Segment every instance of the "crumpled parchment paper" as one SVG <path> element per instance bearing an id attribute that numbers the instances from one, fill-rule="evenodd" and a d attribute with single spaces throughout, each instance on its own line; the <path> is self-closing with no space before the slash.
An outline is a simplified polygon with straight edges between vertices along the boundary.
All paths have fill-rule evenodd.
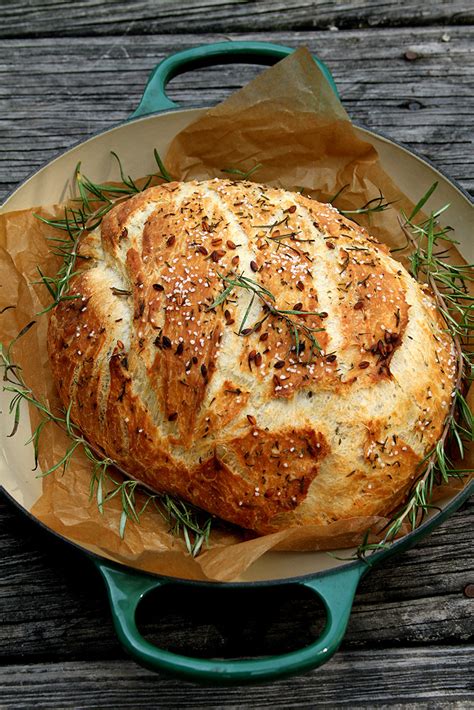
<path id="1" fill-rule="evenodd" d="M 400 208 L 408 212 L 413 205 L 382 169 L 375 148 L 358 137 L 348 116 L 305 48 L 300 49 L 268 70 L 175 136 L 164 161 L 171 175 L 180 180 L 226 177 L 225 168 L 231 167 L 246 171 L 261 163 L 251 180 L 291 189 L 301 189 L 319 200 L 327 201 L 346 185 L 336 204 L 341 209 L 356 209 L 382 193 L 386 201 L 394 201 L 397 207 L 358 219 L 373 235 L 391 247 L 400 247 L 405 241 L 397 220 Z M 152 505 L 142 514 L 140 523 L 128 522 L 123 540 L 119 537 L 120 503 L 115 497 L 99 512 L 96 500 L 89 495 L 91 464 L 78 449 L 69 467 L 43 478 L 43 493 L 30 512 L 55 531 L 110 558 L 147 571 L 191 579 L 229 581 L 235 579 L 268 550 L 324 550 L 356 546 L 370 527 L 373 542 L 388 520 L 376 517 L 341 520 L 329 525 L 290 529 L 262 537 L 225 525 L 214 524 L 209 546 L 195 559 L 188 554 L 182 540 L 170 534 L 166 521 Z M 0 310 L 15 305 L 0 314 L 0 340 L 7 345 L 31 319 L 37 323 L 20 339 L 14 349 L 14 360 L 22 367 L 25 380 L 51 409 L 60 406 L 51 377 L 46 348 L 47 316 L 36 316 L 50 301 L 45 287 L 37 284 L 39 264 L 44 274 L 56 274 L 59 259 L 51 254 L 47 238 L 53 231 L 34 217 L 33 211 L 48 216 L 59 215 L 64 207 L 58 206 L 7 213 L 0 216 Z M 46 470 L 63 457 L 69 441 L 66 433 L 50 423 L 43 432 L 40 450 L 40 469 Z M 463 486 L 461 482 L 437 494 L 446 495 Z M 33 427 L 38 421 L 38 412 L 32 407 L 30 414 Z"/>

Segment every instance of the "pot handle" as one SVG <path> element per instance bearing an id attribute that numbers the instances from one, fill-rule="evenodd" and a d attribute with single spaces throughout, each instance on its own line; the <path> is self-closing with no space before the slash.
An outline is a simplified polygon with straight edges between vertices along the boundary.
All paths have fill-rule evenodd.
<path id="1" fill-rule="evenodd" d="M 135 616 L 138 605 L 146 594 L 167 584 L 173 583 L 173 579 L 160 579 L 149 575 L 122 570 L 101 560 L 95 561 L 106 583 L 115 628 L 122 645 L 136 661 L 148 668 L 202 683 L 219 683 L 223 684 L 257 682 L 301 672 L 320 666 L 330 659 L 342 641 L 348 622 L 356 589 L 361 577 L 368 568 L 362 561 L 318 577 L 306 579 L 296 582 L 314 591 L 323 602 L 327 615 L 326 624 L 321 636 L 311 644 L 301 649 L 280 655 L 251 659 L 204 659 L 185 656 L 155 647 L 141 635 L 136 625 Z"/>
<path id="2" fill-rule="evenodd" d="M 239 41 L 228 41 L 199 46 L 176 53 L 166 58 L 158 64 L 151 74 L 149 78 L 139 105 L 129 118 L 135 118 L 161 111 L 178 108 L 178 104 L 168 98 L 165 90 L 168 82 L 176 76 L 189 70 L 197 69 L 213 65 L 237 62 L 242 63 L 253 63 L 271 66 L 293 52 L 294 48 L 263 42 Z M 335 82 L 327 66 L 319 59 L 313 55 L 314 60 L 337 96 L 338 94 Z"/>

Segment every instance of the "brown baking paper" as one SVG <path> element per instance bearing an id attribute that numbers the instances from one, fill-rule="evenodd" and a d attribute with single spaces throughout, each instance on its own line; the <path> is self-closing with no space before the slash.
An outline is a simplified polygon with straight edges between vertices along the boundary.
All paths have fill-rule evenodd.
<path id="1" fill-rule="evenodd" d="M 393 248 L 405 243 L 398 222 L 398 209 L 411 210 L 412 203 L 382 170 L 375 148 L 357 137 L 350 120 L 306 49 L 300 49 L 197 120 L 174 139 L 165 160 L 169 172 L 179 180 L 201 179 L 226 176 L 223 168 L 232 167 L 246 171 L 262 163 L 251 179 L 288 189 L 301 189 L 320 200 L 327 200 L 347 184 L 336 205 L 343 210 L 354 209 L 383 193 L 386 200 L 396 202 L 397 208 L 374 214 L 365 223 L 373 235 Z M 138 523 L 128 521 L 123 540 L 119 536 L 120 500 L 112 499 L 100 514 L 96 500 L 89 495 L 91 465 L 78 449 L 65 473 L 60 470 L 43 478 L 43 494 L 30 511 L 53 530 L 92 550 L 143 570 L 191 579 L 229 581 L 237 578 L 256 560 L 269 550 L 322 550 L 356 546 L 370 527 L 372 541 L 378 540 L 388 519 L 377 517 L 342 520 L 328 525 L 289 529 L 259 538 L 216 521 L 208 546 L 195 560 L 188 554 L 183 541 L 170 533 L 166 522 L 152 505 L 147 508 Z M 13 359 L 23 368 L 23 376 L 36 395 L 53 410 L 59 406 L 48 363 L 46 343 L 47 316 L 35 316 L 50 302 L 45 288 L 37 284 L 39 264 L 44 274 L 55 275 L 59 261 L 50 252 L 46 237 L 53 231 L 33 216 L 34 211 L 49 217 L 63 213 L 63 206 L 8 213 L 0 216 L 0 340 L 7 345 L 29 321 L 36 320 L 35 325 L 16 343 Z M 46 470 L 62 458 L 70 440 L 56 425 L 47 425 L 41 437 L 40 470 Z M 438 498 L 460 489 L 461 483 L 437 491 Z M 38 422 L 38 414 L 34 407 L 30 413 L 33 427 Z"/>

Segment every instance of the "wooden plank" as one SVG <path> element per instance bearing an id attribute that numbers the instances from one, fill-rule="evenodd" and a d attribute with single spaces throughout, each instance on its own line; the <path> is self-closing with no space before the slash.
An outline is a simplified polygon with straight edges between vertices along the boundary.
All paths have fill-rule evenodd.
<path id="1" fill-rule="evenodd" d="M 209 710 L 220 708 L 339 708 L 446 708 L 464 710 L 474 704 L 474 689 L 471 682 L 474 669 L 474 646 L 457 647 L 440 646 L 427 649 L 371 649 L 355 652 L 342 650 L 323 667 L 298 677 L 252 686 L 218 687 L 193 685 L 142 669 L 129 660 L 88 663 L 75 661 L 47 664 L 11 665 L 0 669 L 1 707 L 28 710 L 32 708 L 71 708 L 84 710 L 90 708 L 205 708 Z"/>
<path id="2" fill-rule="evenodd" d="M 65 548 L 63 543 L 38 528 L 9 504 L 0 505 L 0 554 L 3 572 L 0 583 L 0 662 L 10 662 L 24 658 L 53 660 L 118 658 L 123 656 L 113 629 L 103 584 L 91 563 L 80 553 Z M 474 499 L 413 549 L 375 569 L 363 580 L 357 594 L 345 642 L 347 648 L 437 643 L 461 644 L 474 637 L 474 600 L 462 594 L 465 587 L 474 580 L 472 535 L 466 534 L 472 527 Z M 151 598 L 140 614 L 142 628 L 148 637 L 168 648 L 186 650 L 190 653 L 237 653 L 283 651 L 298 647 L 316 637 L 322 628 L 324 615 L 315 596 L 293 586 L 267 592 L 244 592 L 244 603 L 241 592 L 199 593 L 176 588 Z M 219 615 L 220 607 L 233 609 L 232 614 Z"/>
<path id="3" fill-rule="evenodd" d="M 428 153 L 436 163 L 461 178 L 466 187 L 473 185 L 472 155 L 466 151 L 471 131 L 472 101 L 470 82 L 473 58 L 469 52 L 472 28 L 450 28 L 450 42 L 444 41 L 441 28 L 356 31 L 340 33 L 295 33 L 255 35 L 259 39 L 270 39 L 295 46 L 304 43 L 319 51 L 335 74 L 346 107 L 354 118 Z M 147 75 L 157 60 L 177 49 L 202 42 L 202 36 L 161 37 L 97 39 L 7 40 L 0 48 L 0 89 L 10 108 L 0 116 L 0 129 L 5 135 L 0 154 L 0 177 L 4 189 L 62 148 L 122 119 L 136 105 Z M 87 653 L 100 658 L 120 656 L 102 586 L 92 568 L 77 555 L 65 556 L 60 545 L 50 546 L 49 539 L 38 545 L 36 528 L 32 528 L 25 539 L 23 519 L 7 513 L 8 530 L 1 542 L 6 580 L 0 588 L 0 598 L 6 622 L 0 632 L 3 657 L 83 657 Z M 446 639 L 454 643 L 464 641 L 472 631 L 468 615 L 471 602 L 461 594 L 472 566 L 472 544 L 465 536 L 473 508 L 467 508 L 416 549 L 371 574 L 361 585 L 346 641 L 350 648 L 359 644 L 432 642 Z M 230 66 L 177 77 L 170 92 L 185 105 L 215 103 L 254 75 L 256 68 Z M 316 628 L 321 619 L 310 600 L 293 601 L 290 591 L 280 602 L 288 605 L 287 620 L 269 631 L 273 643 L 296 643 L 311 619 Z M 181 629 L 175 617 L 148 625 L 148 631 L 171 643 L 177 638 L 186 645 L 189 633 Z M 219 649 L 223 637 L 202 620 L 195 635 L 199 647 L 209 635 L 211 648 Z M 402 54 L 409 48 L 417 51 L 420 59 L 408 63 Z"/>
<path id="4" fill-rule="evenodd" d="M 474 158 L 471 146 L 473 103 L 472 79 L 474 56 L 470 50 L 474 31 L 472 27 L 455 27 L 449 29 L 449 42 L 442 28 L 357 30 L 341 32 L 285 33 L 234 35 L 235 39 L 268 39 L 293 46 L 306 45 L 327 62 L 336 79 L 344 105 L 354 120 L 375 130 L 379 130 L 417 150 L 461 182 L 465 189 L 474 189 Z M 4 40 L 0 47 L 0 96 L 7 108 L 0 114 L 0 133 L 3 137 L 0 155 L 0 199 L 19 181 L 58 152 L 97 131 L 104 130 L 125 118 L 137 105 L 150 71 L 161 58 L 177 50 L 202 43 L 202 36 L 180 35 L 172 37 L 163 36 L 24 40 Z M 170 94 L 184 106 L 214 104 L 254 76 L 258 71 L 255 67 L 231 65 L 183 75 L 170 84 Z M 418 59 L 408 62 L 403 55 L 408 50 L 416 51 Z M 215 35 L 207 35 L 206 42 L 220 39 Z"/>
<path id="5" fill-rule="evenodd" d="M 323 0 L 188 0 L 185 4 L 169 0 L 113 1 L 17 0 L 2 4 L 0 59 L 0 199 L 16 182 L 59 151 L 123 119 L 136 106 L 149 73 L 159 59 L 185 47 L 231 38 L 273 41 L 292 46 L 306 44 L 327 62 L 336 78 L 344 104 L 354 120 L 418 149 L 468 188 L 474 189 L 472 134 L 473 96 L 472 86 L 474 5 L 462 0 L 393 3 L 389 0 L 327 2 Z M 417 547 L 374 570 L 361 583 L 342 650 L 324 668 L 296 678 L 262 686 L 225 689 L 199 687 L 146 672 L 127 659 L 115 636 L 103 584 L 93 566 L 81 554 L 63 546 L 0 500 L 0 708 L 233 707 L 434 707 L 465 708 L 474 705 L 473 670 L 474 601 L 462 592 L 473 581 L 472 501 Z M 324 616 L 315 598 L 292 586 L 267 593 L 228 597 L 231 616 L 215 596 L 197 598 L 179 589 L 151 599 L 138 613 L 146 637 L 168 648 L 203 656 L 281 652 L 299 647 L 319 634 Z M 258 73 L 254 67 L 226 66 L 176 78 L 169 93 L 185 106 L 216 103 Z M 404 57 L 409 49 L 418 56 L 413 62 Z"/>
<path id="6" fill-rule="evenodd" d="M 473 5 L 466 0 L 437 0 L 424 4 L 416 0 L 406 0 L 402 3 L 394 3 L 390 0 L 357 0 L 338 2 L 323 0 L 260 0 L 252 2 L 245 0 L 187 0 L 184 4 L 171 0 L 130 0 L 126 3 L 118 3 L 112 0 L 99 3 L 95 0 L 81 0 L 71 3 L 66 0 L 48 0 L 32 3 L 27 0 L 16 0 L 3 4 L 0 37 L 30 36 L 34 37 L 121 34 L 193 33 L 263 31 L 284 31 L 386 26 L 425 26 L 429 24 L 466 24 L 474 20 Z"/>

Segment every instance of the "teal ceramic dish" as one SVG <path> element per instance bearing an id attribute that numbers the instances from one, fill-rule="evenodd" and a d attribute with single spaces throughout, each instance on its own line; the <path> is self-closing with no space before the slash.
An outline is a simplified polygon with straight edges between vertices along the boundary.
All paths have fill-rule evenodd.
<path id="1" fill-rule="evenodd" d="M 343 639 L 357 587 L 361 578 L 382 561 L 411 547 L 457 510 L 473 491 L 473 482 L 461 492 L 443 503 L 442 509 L 424 522 L 418 529 L 396 542 L 387 550 L 376 553 L 365 561 L 338 561 L 323 553 L 268 553 L 238 583 L 204 583 L 142 573 L 128 566 L 116 564 L 92 549 L 81 547 L 97 566 L 107 587 L 114 623 L 119 639 L 133 658 L 148 668 L 204 683 L 238 683 L 259 682 L 305 671 L 321 665 L 331 658 Z M 293 584 L 309 588 L 322 600 L 327 614 L 326 624 L 321 636 L 310 645 L 290 653 L 262 658 L 244 659 L 204 659 L 184 656 L 158 648 L 141 636 L 136 624 L 136 610 L 142 599 L 153 590 L 175 583 L 185 585 L 191 595 L 197 587 L 219 587 L 225 604 L 226 590 L 262 586 L 271 594 L 275 586 Z M 3 204 L 2 212 L 63 200 L 75 166 L 79 159 L 87 166 L 88 173 L 101 181 L 113 178 L 109 154 L 112 149 L 118 151 L 131 174 L 147 173 L 151 150 L 155 146 L 163 154 L 173 137 L 206 109 L 181 109 L 166 96 L 166 85 L 176 75 L 192 69 L 228 62 L 272 64 L 291 53 L 292 49 L 271 44 L 252 42 L 226 42 L 191 49 L 169 57 L 159 64 L 150 77 L 140 104 L 127 121 L 72 148 L 43 167 L 16 189 Z M 439 183 L 439 200 L 451 203 L 450 222 L 455 227 L 464 257 L 472 261 L 472 205 L 463 190 L 426 161 L 389 139 L 357 126 L 357 132 L 377 148 L 383 165 L 407 194 L 418 194 L 420 184 L 430 185 L 436 179 Z M 29 435 L 26 427 L 13 440 L 7 437 L 12 424 L 5 413 L 0 415 L 0 483 L 5 495 L 31 517 L 31 508 L 41 493 L 40 483 L 31 476 L 31 451 L 22 445 Z M 337 95 L 335 83 L 327 67 L 315 57 L 316 62 Z M 5 412 L 5 393 L 0 411 Z M 77 545 L 74 541 L 62 538 L 68 544 Z"/>

